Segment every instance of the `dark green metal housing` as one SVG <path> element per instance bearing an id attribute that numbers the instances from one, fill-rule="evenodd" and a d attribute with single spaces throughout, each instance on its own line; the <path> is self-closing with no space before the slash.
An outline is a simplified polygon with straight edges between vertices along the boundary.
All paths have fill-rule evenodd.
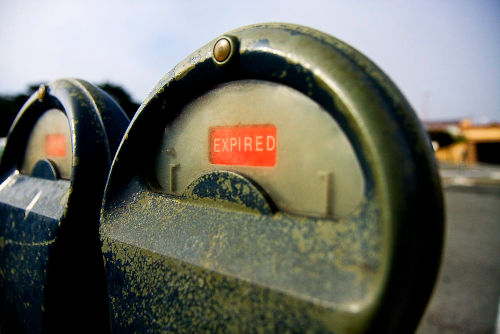
<path id="1" fill-rule="evenodd" d="M 309 28 L 286 24 L 264 24 L 244 27 L 230 32 L 222 37 L 231 41 L 231 53 L 223 62 L 213 59 L 213 49 L 219 37 L 193 53 L 163 77 L 141 106 L 125 135 L 114 161 L 107 186 L 101 216 L 100 234 L 107 275 L 112 329 L 119 332 L 170 331 L 180 332 L 217 331 L 375 333 L 407 333 L 415 329 L 431 294 L 439 267 L 444 225 L 442 192 L 433 153 L 425 131 L 409 104 L 388 77 L 366 57 L 339 40 Z M 342 128 L 354 148 L 365 178 L 365 196 L 360 208 L 347 217 L 336 219 L 304 217 L 273 210 L 269 212 L 246 206 L 241 207 L 228 205 L 228 198 L 193 198 L 190 193 L 180 198 L 162 194 L 154 175 L 154 163 L 166 126 L 176 118 L 188 102 L 221 84 L 241 80 L 262 80 L 282 84 L 297 90 L 322 106 Z M 240 182 L 228 175 L 226 182 Z"/>
<path id="2" fill-rule="evenodd" d="M 107 331 L 109 318 L 103 266 L 98 237 L 98 220 L 102 197 L 111 161 L 129 121 L 119 106 L 104 92 L 85 81 L 74 79 L 61 79 L 43 87 L 25 103 L 10 130 L 0 164 L 0 302 L 1 332 L 43 332 L 85 330 L 96 332 Z M 66 115 L 71 130 L 72 164 L 70 180 L 56 179 L 56 173 L 50 173 L 50 164 L 46 161 L 39 162 L 33 173 L 39 177 L 20 173 L 29 134 L 42 113 L 51 109 L 58 109 Z"/>

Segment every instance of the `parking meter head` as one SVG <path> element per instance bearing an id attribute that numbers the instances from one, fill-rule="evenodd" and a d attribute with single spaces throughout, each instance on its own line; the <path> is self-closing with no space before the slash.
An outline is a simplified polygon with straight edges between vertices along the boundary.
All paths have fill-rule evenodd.
<path id="1" fill-rule="evenodd" d="M 143 103 L 121 143 L 110 174 L 101 215 L 100 236 L 103 247 L 112 312 L 113 329 L 226 329 L 259 328 L 270 331 L 303 330 L 358 333 L 367 331 L 396 333 L 414 330 L 431 293 L 439 265 L 443 230 L 442 194 L 432 150 L 424 130 L 413 110 L 391 80 L 371 61 L 346 44 L 330 36 L 305 27 L 286 24 L 260 24 L 233 30 L 201 47 L 164 76 Z"/>
<path id="2" fill-rule="evenodd" d="M 107 298 L 98 240 L 98 216 L 107 175 L 115 151 L 128 123 L 128 119 L 120 108 L 107 94 L 83 80 L 71 79 L 61 79 L 41 87 L 23 106 L 9 132 L 0 166 L 0 266 L 4 275 L 0 278 L 1 320 L 2 329 L 6 331 L 48 331 L 61 329 L 88 316 L 94 320 L 81 328 L 106 328 L 108 324 Z"/>

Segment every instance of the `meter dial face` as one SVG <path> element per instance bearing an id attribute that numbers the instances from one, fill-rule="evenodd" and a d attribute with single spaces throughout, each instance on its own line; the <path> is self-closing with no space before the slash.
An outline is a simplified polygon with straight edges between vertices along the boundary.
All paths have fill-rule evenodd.
<path id="1" fill-rule="evenodd" d="M 23 164 L 21 171 L 24 174 L 31 174 L 38 161 L 45 159 L 50 160 L 57 170 L 60 178 L 65 179 L 70 179 L 72 164 L 72 146 L 70 130 L 68 119 L 62 111 L 55 109 L 50 109 L 43 114 L 35 124 L 28 139 Z"/>
<path id="2" fill-rule="evenodd" d="M 348 139 L 332 116 L 314 101 L 303 94 L 285 85 L 257 80 L 244 80 L 227 83 L 219 86 L 186 105 L 177 118 L 167 126 L 156 162 L 157 179 L 164 192 L 171 195 L 181 195 L 189 184 L 205 173 L 216 170 L 226 170 L 240 173 L 260 185 L 270 197 L 280 211 L 307 216 L 326 217 L 343 217 L 354 211 L 364 199 L 365 180 L 358 160 Z"/>

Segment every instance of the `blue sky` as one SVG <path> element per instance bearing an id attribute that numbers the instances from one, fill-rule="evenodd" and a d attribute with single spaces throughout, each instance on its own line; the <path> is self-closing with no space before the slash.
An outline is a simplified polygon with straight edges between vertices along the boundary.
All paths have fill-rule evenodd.
<path id="1" fill-rule="evenodd" d="M 161 77 L 186 56 L 220 34 L 241 26 L 261 22 L 289 22 L 309 26 L 332 35 L 355 47 L 369 57 L 387 73 L 399 87 L 422 118 L 438 120 L 468 117 L 477 122 L 500 121 L 500 0 L 467 1 L 463 0 L 377 1 L 320 1 L 315 0 L 261 1 L 170 1 L 96 0 L 60 1 L 54 0 L 36 1 L 20 0 L 16 1 L 0 0 L 0 94 L 16 93 L 24 90 L 28 84 L 54 80 L 61 77 L 77 77 L 96 83 L 110 81 L 124 86 L 137 101 L 141 102 Z"/>

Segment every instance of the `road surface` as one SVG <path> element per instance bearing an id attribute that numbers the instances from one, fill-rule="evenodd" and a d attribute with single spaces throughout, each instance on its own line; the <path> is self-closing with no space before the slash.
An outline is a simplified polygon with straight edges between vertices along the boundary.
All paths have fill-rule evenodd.
<path id="1" fill-rule="evenodd" d="M 499 174 L 500 168 L 487 168 L 454 170 L 450 169 L 446 170 L 440 169 L 444 178 L 447 221 L 446 238 L 442 268 L 434 294 L 418 329 L 417 334 L 494 333 L 499 334 L 498 320 L 500 289 L 500 183 L 494 180 Z"/>

